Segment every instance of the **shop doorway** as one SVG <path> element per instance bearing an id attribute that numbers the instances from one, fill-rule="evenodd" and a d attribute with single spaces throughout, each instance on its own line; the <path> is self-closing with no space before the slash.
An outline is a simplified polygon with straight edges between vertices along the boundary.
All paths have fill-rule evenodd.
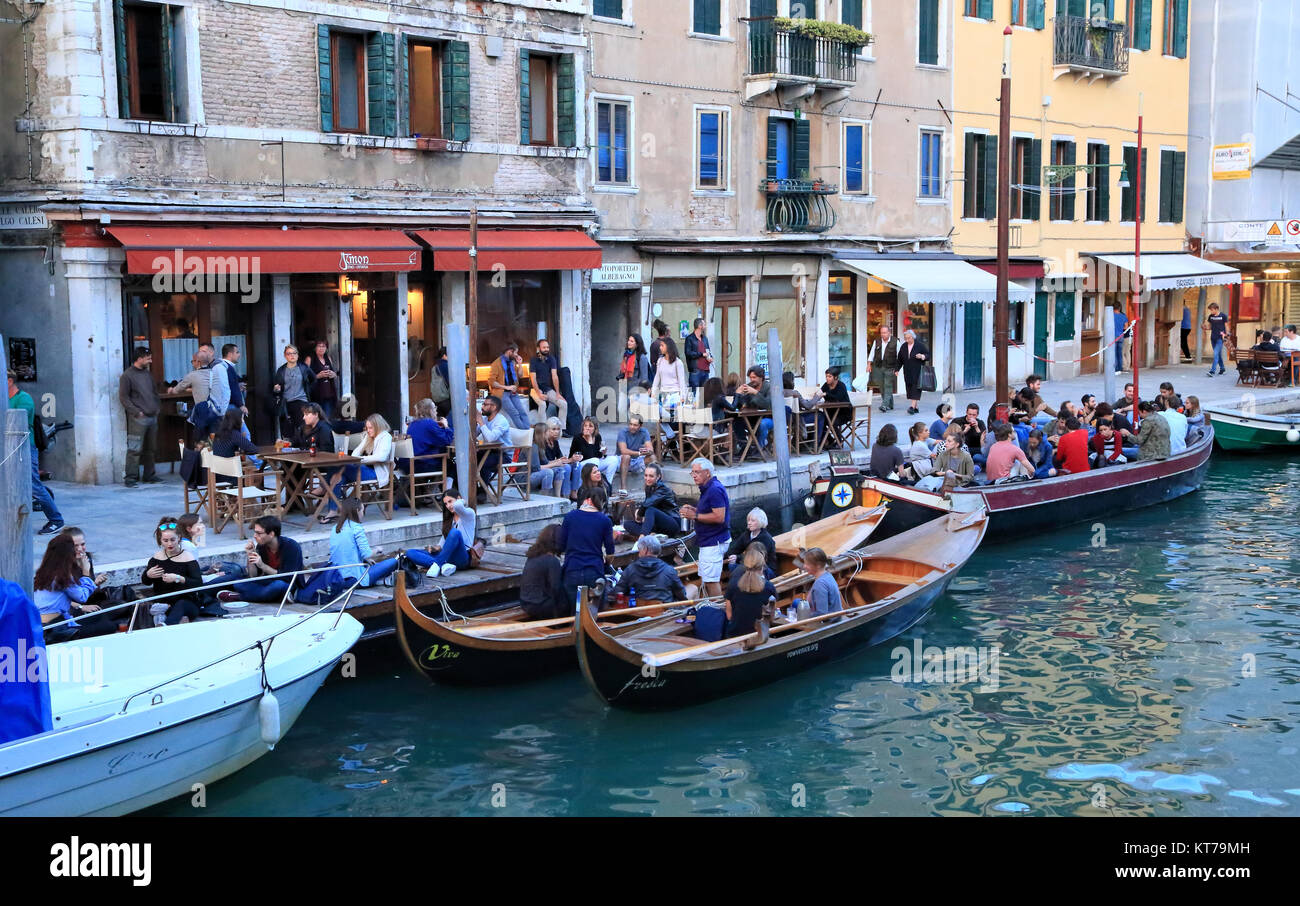
<path id="1" fill-rule="evenodd" d="M 620 399 L 620 395 L 630 390 L 617 380 L 628 338 L 633 333 L 642 336 L 643 345 L 647 343 L 646 332 L 639 323 L 640 290 L 592 290 L 591 359 L 589 371 L 591 411 L 597 414 L 598 421 L 607 407 L 606 401 Z M 618 418 L 622 418 L 623 409 L 620 405 Z"/>
<path id="2" fill-rule="evenodd" d="M 407 307 L 408 360 L 407 365 L 408 395 L 411 411 L 407 414 L 414 416 L 416 403 L 431 396 L 432 371 L 439 359 L 437 353 L 442 344 L 440 330 L 441 320 L 436 288 L 413 282 L 408 288 Z"/>
<path id="3" fill-rule="evenodd" d="M 715 351 L 715 373 L 726 380 L 734 373 L 743 381 L 747 365 L 747 333 L 745 315 L 745 282 L 743 278 L 718 278 L 713 315 L 712 334 L 718 347 Z"/>
<path id="4" fill-rule="evenodd" d="M 1033 359 L 1028 365 L 1031 372 L 1043 375 L 1047 374 L 1049 312 L 1049 297 L 1048 293 L 1040 291 L 1036 293 L 1035 302 L 1033 347 Z"/>
<path id="5" fill-rule="evenodd" d="M 984 358 L 983 331 L 984 320 L 983 316 L 984 304 L 977 302 L 968 302 L 964 304 L 963 343 L 963 389 L 977 389 L 983 386 Z"/>

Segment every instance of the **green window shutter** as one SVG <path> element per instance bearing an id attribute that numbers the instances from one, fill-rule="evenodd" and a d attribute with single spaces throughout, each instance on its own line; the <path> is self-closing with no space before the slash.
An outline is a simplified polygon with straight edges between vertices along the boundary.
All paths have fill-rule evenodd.
<path id="1" fill-rule="evenodd" d="M 769 117 L 767 127 L 766 178 L 772 180 L 777 178 L 778 119 Z"/>
<path id="2" fill-rule="evenodd" d="M 1045 28 L 1045 0 L 1029 0 L 1030 5 L 1029 16 L 1029 22 L 1030 26 L 1036 29 L 1041 30 Z"/>
<path id="3" fill-rule="evenodd" d="M 1075 218 L 1075 207 L 1077 183 L 1077 174 L 1070 177 L 1064 184 L 1066 192 L 1062 197 L 1062 219 L 1072 222 Z M 1076 165 L 1076 146 L 1074 142 L 1065 142 L 1065 163 L 1069 165 Z"/>
<path id="4" fill-rule="evenodd" d="M 982 136 L 975 133 L 967 133 L 964 142 L 964 197 L 963 216 L 969 218 L 977 218 L 982 216 L 982 209 L 978 202 L 977 193 L 978 185 L 977 168 L 978 164 L 977 155 L 977 149 L 982 143 Z"/>
<path id="5" fill-rule="evenodd" d="M 862 0 L 842 0 L 841 9 L 842 14 L 841 17 L 843 23 L 860 29 L 863 27 L 862 8 Z"/>
<path id="6" fill-rule="evenodd" d="M 396 116 L 397 136 L 409 136 L 411 132 L 409 122 L 410 101 L 409 90 L 409 41 L 405 35 L 397 35 L 396 108 Z"/>
<path id="7" fill-rule="evenodd" d="M 1109 146 L 1104 145 L 1099 148 L 1098 162 L 1103 166 L 1100 172 L 1100 176 L 1097 180 L 1097 201 L 1096 208 L 1098 221 L 1108 222 L 1110 217 L 1110 183 L 1113 178 L 1110 170 L 1106 167 L 1110 162 L 1110 155 Z"/>
<path id="8" fill-rule="evenodd" d="M 1026 185 L 1032 187 L 1041 187 L 1041 171 L 1042 141 L 1037 139 L 1031 140 L 1028 164 L 1028 174 L 1026 178 Z M 1041 191 L 1035 191 L 1031 189 L 1023 194 L 1026 210 L 1023 216 L 1030 220 L 1038 220 L 1041 215 Z"/>
<path id="9" fill-rule="evenodd" d="M 557 71 L 557 121 L 558 145 L 565 147 L 573 147 L 577 145 L 576 116 L 577 112 L 576 91 L 575 57 L 572 53 L 559 56 Z"/>
<path id="10" fill-rule="evenodd" d="M 997 136 L 987 134 L 983 137 L 984 153 L 983 163 L 984 175 L 984 218 L 990 220 L 996 220 L 998 215 L 997 209 L 998 201 L 998 162 L 999 154 L 998 147 L 999 141 Z"/>
<path id="11" fill-rule="evenodd" d="M 805 179 L 810 177 L 810 121 L 804 118 L 795 121 L 793 152 L 793 167 L 796 178 Z"/>
<path id="12" fill-rule="evenodd" d="M 1185 167 L 1186 152 L 1174 152 L 1173 157 L 1173 169 L 1170 220 L 1173 223 L 1182 223 L 1184 215 Z"/>
<path id="13" fill-rule="evenodd" d="M 919 12 L 918 45 L 918 62 L 931 65 L 938 65 L 938 0 L 920 0 Z"/>
<path id="14" fill-rule="evenodd" d="M 396 136 L 397 132 L 396 40 L 392 33 L 369 33 L 366 38 L 367 130 L 370 135 Z"/>
<path id="15" fill-rule="evenodd" d="M 1152 10 L 1153 0 L 1135 0 L 1135 23 L 1129 23 L 1133 30 L 1132 46 L 1137 49 L 1150 50 L 1151 44 Z"/>
<path id="16" fill-rule="evenodd" d="M 1055 294 L 1054 311 L 1054 340 L 1058 343 L 1074 339 L 1074 318 L 1076 307 L 1076 298 L 1074 293 L 1063 293 L 1059 292 Z"/>
<path id="17" fill-rule="evenodd" d="M 520 144 L 527 145 L 531 143 L 530 113 L 530 91 L 529 68 L 530 52 L 526 49 L 520 49 L 520 103 L 521 119 Z"/>
<path id="18" fill-rule="evenodd" d="M 129 77 L 126 45 L 125 5 L 123 0 L 114 0 L 113 5 L 115 49 L 119 111 L 119 117 L 125 119 L 131 117 Z"/>
<path id="19" fill-rule="evenodd" d="M 1171 209 L 1173 165 L 1172 160 L 1173 152 L 1168 150 L 1162 150 L 1160 156 L 1160 182 L 1158 206 L 1158 222 L 1164 223 L 1169 222 Z"/>
<path id="20" fill-rule="evenodd" d="M 1136 149 L 1131 147 L 1124 147 L 1122 151 L 1124 170 L 1128 174 L 1130 185 L 1121 191 L 1121 206 L 1120 221 L 1125 222 L 1132 222 L 1134 218 L 1134 201 L 1138 175 L 1136 167 Z"/>
<path id="21" fill-rule="evenodd" d="M 325 25 L 317 25 L 317 48 L 320 96 L 321 128 L 325 133 L 334 131 L 333 116 L 333 90 L 331 66 L 331 44 L 329 27 Z"/>
<path id="22" fill-rule="evenodd" d="M 441 108 L 443 124 L 443 138 L 455 141 L 468 141 L 470 137 L 470 98 L 469 47 L 467 42 L 454 41 L 444 44 L 441 67 L 442 85 Z M 525 100 L 524 117 L 528 115 L 527 104 Z"/>
<path id="23" fill-rule="evenodd" d="M 174 29 L 175 21 L 172 7 L 164 5 L 160 7 L 161 23 L 161 43 L 162 83 L 164 98 L 164 114 L 168 122 L 179 122 L 179 115 L 175 77 L 175 59 L 174 55 L 175 39 Z"/>
<path id="24" fill-rule="evenodd" d="M 1188 22 L 1188 0 L 1176 0 L 1175 9 L 1174 55 L 1180 58 L 1186 58 L 1187 54 Z"/>
<path id="25" fill-rule="evenodd" d="M 720 0 L 694 0 L 693 31 L 702 34 L 721 35 L 721 5 Z"/>
<path id="26" fill-rule="evenodd" d="M 989 20 L 993 20 L 993 0 L 979 0 L 977 12 L 979 18 Z"/>
<path id="27" fill-rule="evenodd" d="M 1146 203 L 1148 185 L 1148 153 L 1149 149 L 1143 148 L 1142 150 L 1140 167 L 1141 171 L 1141 190 L 1138 203 L 1141 218 L 1145 223 L 1147 210 Z"/>

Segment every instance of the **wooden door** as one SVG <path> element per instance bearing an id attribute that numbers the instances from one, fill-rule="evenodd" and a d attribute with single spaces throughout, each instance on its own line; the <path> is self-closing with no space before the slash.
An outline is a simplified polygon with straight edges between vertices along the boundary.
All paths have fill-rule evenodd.
<path id="1" fill-rule="evenodd" d="M 967 301 L 964 305 L 963 380 L 963 389 L 979 389 L 983 383 L 984 353 L 983 338 L 983 303 Z"/>

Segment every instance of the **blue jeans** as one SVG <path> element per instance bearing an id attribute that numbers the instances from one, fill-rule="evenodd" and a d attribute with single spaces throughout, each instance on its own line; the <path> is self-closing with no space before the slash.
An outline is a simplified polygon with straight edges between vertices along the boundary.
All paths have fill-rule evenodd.
<path id="1" fill-rule="evenodd" d="M 1133 446 L 1123 446 L 1122 449 L 1123 455 L 1131 462 L 1137 461 L 1139 457 L 1140 449 L 1137 445 Z"/>
<path id="2" fill-rule="evenodd" d="M 546 491 L 552 491 L 558 484 L 561 496 L 566 496 L 578 486 L 578 474 L 581 464 L 571 463 L 547 469 L 540 469 L 532 474 L 530 480 L 530 486 L 534 489 L 540 488 Z"/>
<path id="3" fill-rule="evenodd" d="M 361 480 L 366 481 L 375 480 L 377 476 L 373 468 L 366 465 L 346 465 L 339 470 L 339 478 L 333 486 L 334 495 L 342 499 L 343 495 L 342 489 L 351 484 L 356 479 L 359 468 Z M 331 500 L 327 509 L 331 512 L 337 509 L 337 505 Z"/>
<path id="4" fill-rule="evenodd" d="M 646 535 L 654 533 L 660 533 L 671 537 L 679 534 L 681 529 L 680 521 L 674 519 L 663 511 L 656 508 L 650 508 L 645 511 L 644 521 L 639 524 L 633 519 L 625 519 L 622 527 L 631 535 Z"/>
<path id="5" fill-rule="evenodd" d="M 429 566 L 436 565 L 440 567 L 450 562 L 458 569 L 463 569 L 469 566 L 469 554 L 468 547 L 458 527 L 453 527 L 445 538 L 441 550 L 436 554 L 431 556 L 426 553 L 419 561 L 412 557 L 412 561 L 418 563 L 427 557 Z M 414 553 L 424 553 L 408 551 L 408 558 Z"/>
<path id="6" fill-rule="evenodd" d="M 314 574 L 307 583 L 295 592 L 294 597 L 297 602 L 313 606 L 320 606 L 341 595 L 348 584 L 337 570 L 333 569 Z"/>
<path id="7" fill-rule="evenodd" d="M 1225 371 L 1223 351 L 1225 345 L 1222 336 L 1213 342 L 1213 358 L 1210 371 L 1214 371 L 1216 367 L 1220 371 Z"/>
<path id="8" fill-rule="evenodd" d="M 503 404 L 503 412 L 514 427 L 521 430 L 530 428 L 527 405 L 523 398 L 513 393 L 503 392 L 501 396 Z"/>
<path id="9" fill-rule="evenodd" d="M 63 518 L 55 503 L 53 496 L 40 480 L 39 473 L 39 454 L 33 442 L 30 445 L 32 495 L 37 507 L 43 511 L 48 521 L 53 522 L 62 522 Z"/>
<path id="10" fill-rule="evenodd" d="M 757 428 L 757 440 L 760 447 L 766 448 L 773 426 L 773 421 L 770 417 L 761 419 Z"/>
<path id="11" fill-rule="evenodd" d="M 687 367 L 689 368 L 688 384 L 690 388 L 700 388 L 706 383 L 710 375 L 709 371 L 701 371 L 693 367 L 693 363 Z"/>
<path id="12" fill-rule="evenodd" d="M 398 563 L 398 559 L 394 557 L 380 561 L 370 566 L 361 583 L 365 587 L 370 587 L 378 584 L 396 570 Z"/>
<path id="13" fill-rule="evenodd" d="M 232 588 L 239 594 L 240 598 L 251 602 L 270 603 L 277 603 L 282 600 L 289 587 L 289 582 L 283 579 L 275 578 L 269 578 L 264 580 L 243 583 Z"/>

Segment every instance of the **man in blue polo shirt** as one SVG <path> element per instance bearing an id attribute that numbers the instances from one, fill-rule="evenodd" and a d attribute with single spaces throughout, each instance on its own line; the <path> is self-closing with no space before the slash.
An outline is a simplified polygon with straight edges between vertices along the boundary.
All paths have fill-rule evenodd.
<path id="1" fill-rule="evenodd" d="M 716 596 L 721 594 L 721 578 L 724 555 L 729 545 L 730 503 L 725 487 L 713 474 L 711 461 L 699 458 L 693 461 L 691 469 L 692 477 L 700 491 L 700 497 L 696 506 L 681 506 L 680 514 L 696 523 L 696 538 L 699 549 L 698 562 L 705 595 Z"/>

